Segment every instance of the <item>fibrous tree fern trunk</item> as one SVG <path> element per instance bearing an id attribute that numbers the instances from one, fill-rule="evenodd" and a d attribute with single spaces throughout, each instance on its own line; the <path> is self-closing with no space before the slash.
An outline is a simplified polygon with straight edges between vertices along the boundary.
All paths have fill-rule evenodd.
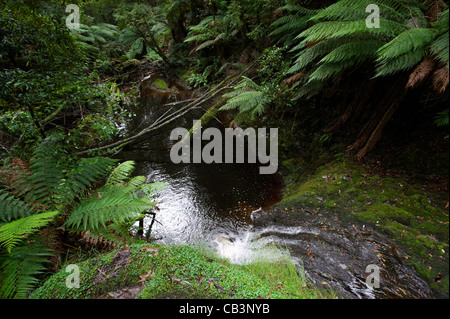
<path id="1" fill-rule="evenodd" d="M 402 76 L 394 83 L 386 93 L 384 98 L 379 101 L 372 115 L 363 127 L 358 135 L 357 139 L 353 144 L 348 147 L 348 151 L 352 152 L 356 152 L 356 158 L 360 160 L 370 151 L 374 148 L 376 144 L 382 136 L 382 131 L 392 117 L 406 95 L 406 91 L 404 89 L 406 80 L 404 76 Z M 376 97 L 370 96 L 373 98 L 377 99 Z"/>
<path id="2" fill-rule="evenodd" d="M 364 107 L 370 99 L 376 83 L 376 79 L 366 80 L 356 92 L 353 99 L 349 102 L 347 98 L 342 101 L 346 106 L 341 114 L 331 126 L 325 130 L 329 133 L 334 132 L 341 128 L 341 127 L 360 114 Z M 347 95 L 350 95 L 350 92 L 347 92 Z"/>

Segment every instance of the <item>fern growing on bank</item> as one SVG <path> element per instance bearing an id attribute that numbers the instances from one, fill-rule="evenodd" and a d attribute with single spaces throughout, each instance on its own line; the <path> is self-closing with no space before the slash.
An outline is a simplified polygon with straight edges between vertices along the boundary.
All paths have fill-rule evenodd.
<path id="1" fill-rule="evenodd" d="M 235 86 L 233 91 L 222 96 L 227 99 L 228 99 L 225 105 L 220 108 L 220 110 L 232 110 L 234 109 L 238 110 L 238 114 L 235 119 L 235 121 L 239 121 L 241 119 L 248 119 L 252 120 L 261 115 L 265 110 L 272 100 L 270 97 L 268 89 L 256 83 L 248 77 L 243 76 L 241 82 Z"/>
<path id="2" fill-rule="evenodd" d="M 67 229 L 72 232 L 89 231 L 95 236 L 101 236 L 113 241 L 120 242 L 136 219 L 142 217 L 143 213 L 152 209 L 156 204 L 150 196 L 166 185 L 159 183 L 147 184 L 144 176 L 130 177 L 135 162 L 125 162 L 112 169 L 116 161 L 108 158 L 89 158 L 77 160 L 66 166 L 61 164 L 64 154 L 58 147 L 59 138 L 47 138 L 34 151 L 29 173 L 22 179 L 13 183 L 11 192 L 6 189 L 0 189 L 0 274 L 0 297 L 7 298 L 14 297 L 23 298 L 36 281 L 35 276 L 44 269 L 43 264 L 47 262 L 50 251 L 40 242 L 45 239 L 40 237 L 38 231 L 44 227 L 55 224 L 55 218 L 59 220 L 59 224 L 64 223 Z M 97 189 L 95 185 L 106 178 L 105 185 Z"/>

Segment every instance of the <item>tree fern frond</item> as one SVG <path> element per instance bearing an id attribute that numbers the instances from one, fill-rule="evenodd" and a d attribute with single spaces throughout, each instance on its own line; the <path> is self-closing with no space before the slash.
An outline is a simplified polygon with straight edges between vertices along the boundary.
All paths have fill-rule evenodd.
<path id="1" fill-rule="evenodd" d="M 208 40 L 204 42 L 200 45 L 197 47 L 196 47 L 195 51 L 198 51 L 204 49 L 213 45 L 217 42 L 216 41 L 215 39 L 213 40 Z"/>
<path id="2" fill-rule="evenodd" d="M 46 248 L 39 243 L 35 243 L 13 248 L 10 254 L 6 254 L 0 255 L 0 272 L 8 275 L 0 276 L 0 299 L 19 298 L 26 298 L 27 294 L 38 282 L 37 278 L 35 276 L 41 273 L 45 270 L 44 263 L 49 262 L 48 258 L 53 254 L 50 249 Z"/>
<path id="3" fill-rule="evenodd" d="M 438 113 L 435 118 L 434 123 L 438 126 L 449 126 L 449 109 L 447 109 L 443 111 Z"/>
<path id="4" fill-rule="evenodd" d="M 433 42 L 430 47 L 432 53 L 436 55 L 437 60 L 447 65 L 447 69 L 449 69 L 449 31 L 448 31 L 442 35 Z"/>
<path id="5" fill-rule="evenodd" d="M 0 228 L 0 246 L 10 252 L 12 248 L 20 242 L 25 236 L 35 232 L 40 228 L 46 225 L 52 221 L 55 216 L 60 213 L 57 211 L 52 211 L 54 212 L 49 212 L 37 214 L 18 219 L 3 225 Z"/>
<path id="6" fill-rule="evenodd" d="M 59 153 L 57 146 L 58 141 L 54 139 L 47 139 L 38 145 L 36 149 L 33 153 L 33 157 L 31 161 L 30 169 L 31 175 L 17 182 L 14 186 L 18 190 L 20 195 L 25 195 L 25 202 L 32 204 L 40 204 L 49 209 L 55 209 L 58 205 L 58 190 L 60 182 L 63 177 L 63 168 L 58 161 Z"/>
<path id="7" fill-rule="evenodd" d="M 4 190 L 0 189 L 0 222 L 9 222 L 14 219 L 21 218 L 29 216 L 33 213 L 33 207 L 26 203 L 16 198 L 11 194 Z"/>
<path id="8" fill-rule="evenodd" d="M 242 111 L 247 111 L 251 108 L 259 104 L 260 104 L 263 99 L 264 94 L 263 92 L 255 91 L 248 91 L 238 94 L 237 96 L 230 99 L 227 102 L 221 109 L 222 110 L 240 109 Z"/>
<path id="9" fill-rule="evenodd" d="M 140 38 L 138 38 L 132 43 L 130 48 L 128 52 L 126 54 L 127 58 L 130 59 L 134 58 L 136 55 L 141 54 L 144 48 L 144 40 L 141 36 Z"/>
<path id="10" fill-rule="evenodd" d="M 449 67 L 449 8 L 441 13 L 438 21 L 433 25 L 436 29 L 439 34 L 435 40 L 430 46 L 431 52 L 436 55 L 436 59 L 442 63 L 446 64 L 448 71 Z"/>
<path id="11" fill-rule="evenodd" d="M 304 31 L 296 37 L 299 39 L 304 38 L 303 45 L 309 42 L 317 42 L 323 40 L 323 39 L 336 38 L 358 34 L 369 34 L 377 36 L 394 37 L 407 29 L 406 25 L 390 20 L 380 19 L 380 28 L 367 28 L 365 18 L 364 20 L 352 21 L 330 21 L 318 23 Z"/>
<path id="12" fill-rule="evenodd" d="M 319 58 L 322 57 L 337 48 L 352 41 L 344 38 L 338 38 L 336 39 L 327 39 L 322 41 L 311 47 L 305 49 L 299 53 L 296 60 L 291 68 L 286 72 L 289 74 L 293 74 L 297 73 Z"/>
<path id="13" fill-rule="evenodd" d="M 374 56 L 375 58 L 377 50 L 385 43 L 383 41 L 375 40 L 366 40 L 362 41 L 357 41 L 344 44 L 335 49 L 325 56 L 320 62 L 323 63 L 336 63 L 351 59 L 356 63 Z"/>
<path id="14" fill-rule="evenodd" d="M 332 63 L 327 63 L 323 64 L 316 69 L 310 76 L 308 82 L 313 81 L 322 81 L 336 75 L 346 69 L 355 66 L 359 61 L 355 59 Z M 358 59 L 362 59 L 362 57 L 358 55 Z"/>
<path id="15" fill-rule="evenodd" d="M 146 177 L 144 176 L 138 176 L 131 178 L 129 182 L 128 181 L 127 186 L 138 187 L 142 186 L 146 181 Z"/>
<path id="16" fill-rule="evenodd" d="M 125 183 L 125 180 L 130 177 L 129 176 L 134 169 L 135 167 L 135 162 L 133 161 L 125 161 L 117 166 L 110 174 L 106 182 L 106 185 L 111 185 Z"/>
<path id="17" fill-rule="evenodd" d="M 72 229 L 83 230 L 96 230 L 106 227 L 108 222 L 121 223 L 151 209 L 155 206 L 154 202 L 147 198 L 133 199 L 127 194 L 113 196 L 107 193 L 103 193 L 100 198 L 98 197 L 91 197 L 82 201 L 78 207 L 74 210 L 66 221 L 66 225 Z"/>
<path id="18" fill-rule="evenodd" d="M 378 57 L 377 61 L 381 61 L 391 59 L 401 55 L 424 47 L 429 45 L 434 39 L 436 35 L 436 30 L 428 28 L 414 28 L 405 31 L 380 48 L 378 52 L 379 57 Z"/>
<path id="19" fill-rule="evenodd" d="M 122 29 L 119 36 L 119 40 L 125 47 L 129 47 L 139 38 L 141 38 L 142 37 L 138 35 L 138 32 L 136 28 L 132 26 Z"/>
<path id="20" fill-rule="evenodd" d="M 398 72 L 411 69 L 420 62 L 423 58 L 427 51 L 427 47 L 423 47 L 414 51 L 406 53 L 402 55 L 388 60 L 384 60 L 378 65 L 377 70 L 376 77 L 389 75 Z"/>
<path id="21" fill-rule="evenodd" d="M 167 183 L 159 182 L 153 182 L 155 183 L 144 184 L 140 185 L 138 189 L 139 192 L 143 192 L 146 196 L 153 195 L 163 190 L 167 187 L 168 184 Z"/>
<path id="22" fill-rule="evenodd" d="M 112 159 L 101 157 L 95 158 L 84 158 L 74 165 L 76 166 L 71 167 L 66 176 L 66 178 L 61 181 L 59 189 L 60 204 L 66 206 L 73 202 L 74 199 L 79 197 L 93 186 L 94 183 L 103 178 L 110 172 L 111 168 L 116 161 Z"/>

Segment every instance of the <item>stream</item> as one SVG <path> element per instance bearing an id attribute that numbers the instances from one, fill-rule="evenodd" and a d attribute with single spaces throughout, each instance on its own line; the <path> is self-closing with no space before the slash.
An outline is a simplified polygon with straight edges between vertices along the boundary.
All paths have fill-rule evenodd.
<path id="1" fill-rule="evenodd" d="M 332 288 L 347 298 L 433 298 L 433 293 L 425 282 L 411 269 L 404 265 L 404 253 L 387 237 L 363 225 L 348 225 L 336 215 L 315 212 L 307 209 L 300 211 L 294 208 L 272 208 L 281 200 L 283 188 L 282 178 L 279 174 L 259 175 L 259 164 L 173 164 L 170 158 L 170 149 L 174 142 L 169 139 L 171 130 L 177 127 L 191 129 L 193 119 L 199 119 L 203 110 L 193 111 L 189 116 L 181 118 L 161 130 L 119 153 L 116 157 L 123 160 L 134 160 L 137 164 L 134 174 L 147 176 L 149 182 L 164 182 L 169 185 L 156 197 L 159 209 L 151 231 L 151 238 L 162 244 L 191 244 L 199 242 L 213 247 L 219 254 L 234 263 L 242 264 L 250 262 L 255 258 L 278 258 L 275 251 L 265 249 L 269 243 L 288 248 L 294 262 L 303 268 L 308 279 L 324 288 Z M 169 110 L 166 104 L 191 98 L 191 92 L 178 84 L 168 81 L 168 89 L 156 88 L 153 83 L 159 75 L 155 74 L 141 84 L 141 105 L 134 111 L 136 115 L 127 128 L 129 133 L 140 131 Z M 371 264 L 381 267 L 379 289 L 366 286 L 366 266 Z M 225 129 L 218 119 L 214 119 L 207 125 Z M 146 217 L 143 228 L 148 228 L 152 219 Z"/>

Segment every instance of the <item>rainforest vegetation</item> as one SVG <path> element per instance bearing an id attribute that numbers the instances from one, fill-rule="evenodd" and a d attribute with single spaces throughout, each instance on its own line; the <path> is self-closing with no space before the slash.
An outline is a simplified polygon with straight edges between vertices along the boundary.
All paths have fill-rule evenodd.
<path id="1" fill-rule="evenodd" d="M 354 220 L 380 224 L 379 228 L 410 250 L 410 264 L 440 295 L 448 297 L 448 276 L 449 28 L 448 1 L 435 0 L 121 0 L 0 0 L 0 298 L 95 298 L 117 289 L 104 278 L 98 279 L 99 270 L 83 268 L 90 278 L 82 290 L 65 290 L 62 269 L 72 261 L 94 259 L 97 268 L 104 264 L 104 270 L 132 257 L 144 266 L 125 266 L 115 282 L 145 285 L 138 298 L 185 297 L 202 298 L 198 286 L 209 285 L 200 270 L 223 271 L 224 282 L 208 282 L 216 289 L 205 297 L 266 298 L 312 298 L 335 297 L 334 293 L 317 290 L 298 277 L 291 263 L 288 272 L 271 279 L 267 272 L 278 275 L 276 267 L 258 265 L 239 267 L 189 247 L 167 247 L 141 241 L 134 236 L 138 221 L 158 209 L 155 195 L 166 185 L 134 174 L 135 162 L 117 160 L 113 155 L 194 110 L 202 109 L 204 121 L 226 115 L 229 127 L 279 127 L 279 162 L 286 186 L 284 204 L 297 207 L 310 205 L 319 196 L 326 199 L 317 205 L 323 209 L 355 211 Z M 170 90 L 168 79 L 177 81 L 193 92 L 192 98 L 174 108 L 142 131 L 130 133 L 126 126 L 136 115 L 133 111 L 140 104 L 140 82 L 155 72 L 165 79 L 153 82 L 162 90 Z M 329 174 L 351 176 L 346 187 L 336 186 Z M 176 276 L 167 281 L 167 274 L 172 267 Z M 197 289 L 192 288 L 193 278 L 197 278 Z M 290 281 L 280 288 L 279 281 Z"/>

